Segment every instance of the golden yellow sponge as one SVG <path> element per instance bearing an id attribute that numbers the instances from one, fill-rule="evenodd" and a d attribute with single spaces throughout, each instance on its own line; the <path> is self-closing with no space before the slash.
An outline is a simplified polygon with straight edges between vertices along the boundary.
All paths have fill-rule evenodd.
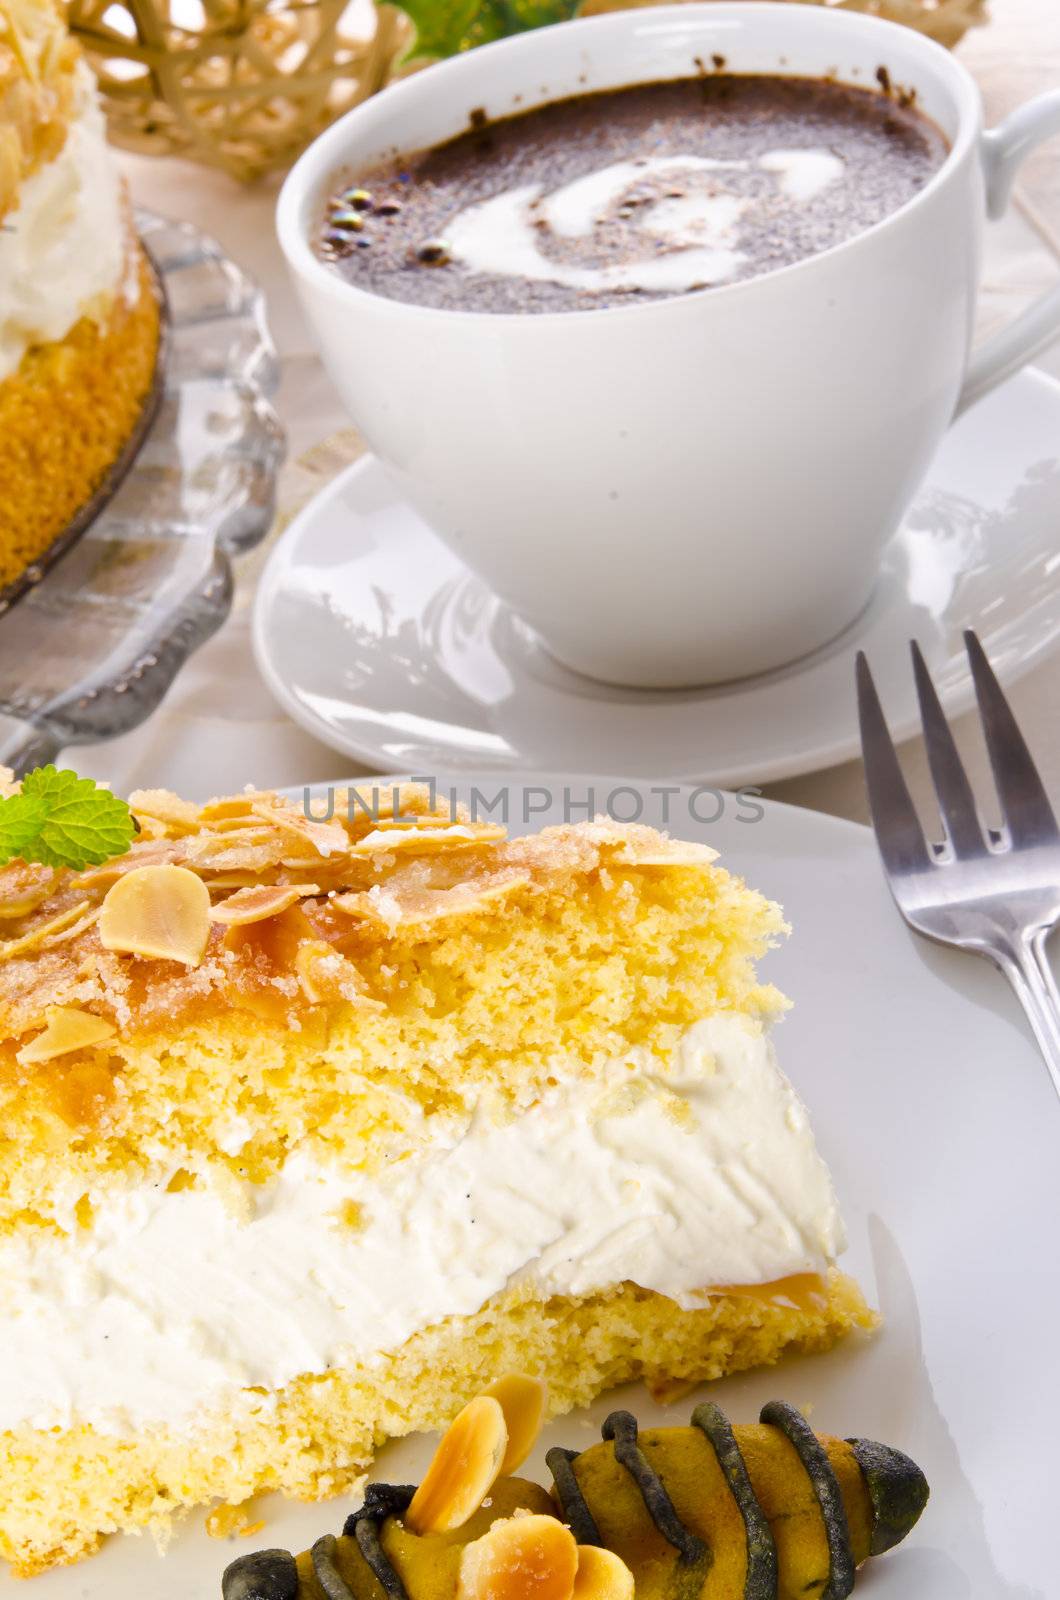
<path id="1" fill-rule="evenodd" d="M 359 1489 L 383 1441 L 445 1426 L 469 1395 L 513 1369 L 538 1372 L 549 1383 L 551 1415 L 560 1415 L 633 1378 L 664 1386 L 678 1379 L 690 1385 L 777 1361 L 782 1355 L 825 1351 L 851 1330 L 872 1330 L 877 1320 L 850 1279 L 834 1272 L 820 1308 L 788 1306 L 768 1298 L 718 1296 L 707 1309 L 686 1313 L 665 1297 L 627 1285 L 580 1299 L 560 1298 L 544 1303 L 512 1291 L 489 1303 L 475 1317 L 449 1320 L 416 1336 L 372 1367 L 301 1378 L 277 1396 L 253 1396 L 239 1414 L 208 1417 L 193 1439 L 163 1431 L 119 1440 L 86 1427 L 62 1432 L 19 1430 L 0 1436 L 0 1552 L 23 1577 L 91 1555 L 104 1535 L 147 1528 L 164 1538 L 176 1514 L 218 1498 L 235 1505 L 264 1490 L 278 1489 L 308 1501 Z"/>
<path id="2" fill-rule="evenodd" d="M 102 321 L 84 316 L 62 340 L 33 346 L 23 357 L 17 371 L 0 382 L 0 481 L 5 485 L 0 510 L 0 589 L 17 580 L 50 546 L 104 482 L 140 421 L 154 382 L 160 330 L 160 310 L 153 277 L 141 247 L 130 231 L 128 246 L 130 275 L 137 287 L 135 297 L 117 296 Z"/>
<path id="3" fill-rule="evenodd" d="M 405 786 L 398 799 L 410 826 L 368 813 L 341 793 L 331 822 L 310 822 L 297 805 L 270 794 L 252 793 L 196 808 L 155 792 L 131 797 L 141 834 L 125 858 L 78 875 L 16 864 L 0 871 L 0 1229 L 28 1213 L 55 1217 L 55 1161 L 72 1187 L 145 1177 L 152 1162 L 210 1164 L 233 1176 L 265 1182 L 307 1136 L 322 1152 L 371 1171 L 416 1137 L 419 1117 L 467 1110 L 484 1092 L 519 1107 L 541 1092 L 558 1057 L 590 1076 L 597 1060 L 641 1047 L 666 1058 L 689 1023 L 718 1009 L 769 1015 L 784 1005 L 776 990 L 755 977 L 754 961 L 785 928 L 780 910 L 713 863 L 711 850 L 666 841 L 650 829 L 603 824 L 554 828 L 527 839 L 508 840 L 493 824 L 450 823 L 446 810 L 430 813 L 428 791 Z M 107 890 L 124 872 L 161 862 L 189 867 L 205 882 L 216 908 L 203 961 L 195 968 L 105 949 L 99 934 L 99 913 Z M 25 1057 L 53 1006 L 76 1006 L 117 1030 L 102 1043 L 31 1067 Z M 294 902 L 261 920 L 233 922 L 229 908 L 264 885 L 290 889 Z M 226 1150 L 236 1122 L 247 1132 L 236 1156 Z M 357 1093 L 343 1092 L 352 1060 L 357 1062 Z"/>

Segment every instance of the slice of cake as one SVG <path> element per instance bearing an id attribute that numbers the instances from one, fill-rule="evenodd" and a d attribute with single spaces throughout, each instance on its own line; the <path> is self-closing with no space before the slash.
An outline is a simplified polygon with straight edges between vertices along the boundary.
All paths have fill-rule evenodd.
<path id="1" fill-rule="evenodd" d="M 173 1512 L 217 1498 L 236 1504 L 267 1486 L 314 1498 L 356 1485 L 382 1439 L 443 1424 L 471 1393 L 513 1369 L 546 1378 L 556 1412 L 634 1376 L 662 1389 L 776 1360 L 786 1349 L 819 1350 L 874 1318 L 833 1262 L 844 1241 L 835 1196 L 802 1106 L 776 1065 L 766 1027 L 784 1001 L 755 977 L 754 961 L 784 929 L 780 910 L 714 864 L 712 850 L 609 821 L 566 826 L 510 841 L 496 824 L 455 819 L 422 788 L 339 793 L 331 817 L 309 820 L 297 804 L 256 791 L 199 807 L 158 791 L 132 797 L 140 835 L 126 856 L 80 874 L 15 864 L 0 872 L 2 1049 L 0 1084 L 0 1549 L 22 1574 L 83 1556 L 115 1529 L 166 1528 Z"/>
<path id="2" fill-rule="evenodd" d="M 93 77 L 67 33 L 57 0 L 0 0 L 0 533 L 0 590 L 18 579 L 63 531 L 105 480 L 140 421 L 154 378 L 159 332 L 159 307 L 147 263 L 133 230 L 127 201 L 110 157 Z"/>

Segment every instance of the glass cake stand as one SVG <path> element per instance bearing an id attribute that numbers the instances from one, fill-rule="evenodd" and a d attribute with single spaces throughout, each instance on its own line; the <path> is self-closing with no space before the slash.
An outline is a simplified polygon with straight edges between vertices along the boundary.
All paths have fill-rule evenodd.
<path id="1" fill-rule="evenodd" d="M 132 460 L 89 524 L 71 544 L 65 536 L 10 598 L 0 598 L 0 763 L 22 772 L 53 759 L 65 745 L 105 740 L 134 728 L 157 706 L 187 657 L 218 629 L 230 609 L 233 585 L 231 558 L 262 540 L 273 520 L 276 477 L 284 452 L 282 431 L 268 399 L 278 383 L 278 363 L 265 321 L 263 295 L 212 239 L 193 227 L 138 210 L 136 223 L 163 290 L 165 352 L 155 410 Z"/>

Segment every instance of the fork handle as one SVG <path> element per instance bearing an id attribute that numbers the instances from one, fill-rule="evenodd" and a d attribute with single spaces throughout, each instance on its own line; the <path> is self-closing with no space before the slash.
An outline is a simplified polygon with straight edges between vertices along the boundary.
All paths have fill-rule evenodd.
<path id="1" fill-rule="evenodd" d="M 1060 1096 L 1060 998 L 1045 947 L 1049 930 L 1041 930 L 990 952 L 1013 987 L 1033 1030 L 1058 1096 Z"/>

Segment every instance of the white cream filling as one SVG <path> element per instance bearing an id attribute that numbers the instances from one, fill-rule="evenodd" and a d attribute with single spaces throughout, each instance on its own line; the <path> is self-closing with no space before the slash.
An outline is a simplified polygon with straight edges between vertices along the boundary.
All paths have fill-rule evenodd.
<path id="1" fill-rule="evenodd" d="M 569 1079 L 504 1126 L 479 1118 L 436 1136 L 428 1151 L 397 1163 L 381 1179 L 327 1170 L 296 1154 L 270 1189 L 254 1192 L 244 1217 L 220 1193 L 204 1188 L 168 1192 L 163 1182 L 100 1199 L 93 1228 L 73 1236 L 25 1235 L 0 1247 L 0 1428 L 69 1426 L 77 1420 L 120 1432 L 157 1421 L 192 1428 L 196 1417 L 252 1384 L 273 1390 L 300 1375 L 375 1357 L 449 1315 L 471 1315 L 506 1286 L 527 1283 L 540 1293 L 582 1295 L 627 1279 L 693 1307 L 710 1285 L 752 1284 L 824 1269 L 844 1245 L 842 1227 L 829 1174 L 815 1147 L 806 1112 L 778 1068 L 767 1035 L 744 1019 L 715 1017 L 691 1027 L 670 1069 L 642 1053 L 612 1064 L 602 1085 Z"/>
<path id="2" fill-rule="evenodd" d="M 106 143 L 105 123 L 89 68 L 78 68 L 78 106 L 61 152 L 22 184 L 17 207 L 5 215 L 0 231 L 0 381 L 15 371 L 30 345 L 63 339 L 82 315 L 91 315 L 121 288 L 125 261 L 125 230 L 120 181 Z"/>
<path id="3" fill-rule="evenodd" d="M 807 205 L 845 174 L 844 162 L 828 150 L 811 148 L 765 151 L 755 162 L 674 155 L 615 162 L 592 171 L 548 193 L 542 184 L 520 185 L 463 209 L 447 225 L 443 238 L 449 256 L 472 272 L 552 283 L 584 292 L 627 291 L 679 292 L 732 279 L 747 257 L 739 247 L 741 218 L 754 209 L 754 199 L 724 188 L 724 169 L 748 171 L 753 165 L 774 176 L 781 193 L 794 204 Z M 598 225 L 624 220 L 629 234 L 629 259 L 595 266 L 549 255 L 543 247 L 550 239 L 590 241 Z M 613 213 L 620 201 L 628 208 L 628 215 Z"/>

